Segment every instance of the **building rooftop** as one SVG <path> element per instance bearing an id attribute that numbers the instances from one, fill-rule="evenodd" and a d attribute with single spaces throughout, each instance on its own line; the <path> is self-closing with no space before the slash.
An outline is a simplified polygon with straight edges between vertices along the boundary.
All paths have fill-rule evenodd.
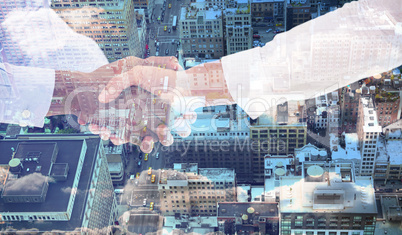
<path id="1" fill-rule="evenodd" d="M 165 216 L 164 221 L 163 234 L 172 234 L 173 230 L 176 229 L 186 230 L 186 233 L 190 233 L 192 232 L 196 234 L 206 234 L 212 232 L 214 232 L 214 229 L 218 227 L 218 222 L 217 217 L 199 217 L 181 218 L 177 218 L 174 216 Z"/>
<path id="2" fill-rule="evenodd" d="M 390 165 L 398 165 L 402 164 L 402 159 L 401 155 L 402 151 L 402 140 L 388 140 L 386 143 L 386 151 L 389 157 L 389 161 Z"/>
<path id="3" fill-rule="evenodd" d="M 352 163 L 340 163 L 310 162 L 307 164 L 303 162 L 303 174 L 301 177 L 297 176 L 291 177 L 282 177 L 280 191 L 280 209 L 281 213 L 328 213 L 332 212 L 341 213 L 377 213 L 377 209 L 376 204 L 373 186 L 373 181 L 371 177 L 354 177 L 354 170 Z"/>
<path id="4" fill-rule="evenodd" d="M 189 172 L 193 173 L 198 174 L 198 163 L 174 163 L 173 169 L 182 172 Z"/>
<path id="5" fill-rule="evenodd" d="M 69 221 L 57 221 L 38 223 L 22 222 L 12 223 L 15 229 L 22 229 L 36 228 L 42 231 L 49 231 L 55 229 L 66 231 L 70 231 L 75 229 L 81 227 L 85 204 L 89 191 L 90 183 L 92 175 L 92 169 L 93 161 L 97 155 L 100 142 L 99 136 L 87 135 L 79 135 L 76 140 L 73 135 L 69 135 L 69 139 L 62 139 L 63 135 L 53 135 L 48 138 L 52 141 L 44 140 L 42 135 L 26 135 L 0 141 L 0 164 L 4 166 L 8 164 L 11 159 L 13 147 L 17 151 L 14 158 L 20 157 L 33 151 L 40 151 L 41 153 L 38 161 L 41 167 L 40 171 L 36 171 L 37 168 L 30 168 L 31 174 L 25 172 L 24 175 L 16 179 L 13 187 L 18 191 L 29 189 L 35 191 L 35 188 L 42 185 L 35 182 L 42 182 L 45 178 L 50 182 L 44 202 L 40 203 L 5 203 L 2 199 L 0 202 L 0 211 L 5 212 L 39 212 L 62 212 L 67 211 L 67 209 L 76 172 L 80 155 L 86 144 L 86 149 L 83 167 L 79 181 L 74 203 L 73 210 Z M 64 171 L 63 165 L 68 164 L 69 168 L 69 174 L 65 181 L 54 181 L 49 178 L 49 171 L 53 156 L 54 163 L 59 163 L 53 171 L 56 174 Z M 23 162 L 25 171 L 26 171 L 29 165 L 34 163 L 33 157 L 31 162 Z M 58 151 L 56 157 L 51 152 L 57 144 Z M 18 148 L 19 144 L 24 147 L 19 154 Z"/>
<path id="6" fill-rule="evenodd" d="M 361 99 L 361 103 L 363 106 L 363 114 L 364 122 L 363 131 L 366 132 L 382 132 L 382 128 L 378 124 L 378 120 L 375 108 L 372 100 L 371 97 L 362 97 Z"/>
<path id="7" fill-rule="evenodd" d="M 250 207 L 254 209 L 253 215 L 257 217 L 278 217 L 278 203 L 252 202 L 222 202 L 218 204 L 218 218 L 233 218 L 240 217 L 244 214 L 247 214 L 251 220 L 255 219 L 247 211 Z"/>
<path id="8" fill-rule="evenodd" d="M 319 148 L 315 146 L 310 143 L 309 143 L 301 148 L 296 148 L 295 151 L 295 155 L 296 159 L 300 162 L 315 160 L 326 160 L 326 159 L 328 155 L 326 150 L 324 149 L 326 148 Z"/>
<path id="9" fill-rule="evenodd" d="M 234 169 L 222 168 L 199 168 L 199 175 L 206 177 L 210 180 L 215 181 L 225 181 L 230 182 L 235 180 L 235 171 Z"/>

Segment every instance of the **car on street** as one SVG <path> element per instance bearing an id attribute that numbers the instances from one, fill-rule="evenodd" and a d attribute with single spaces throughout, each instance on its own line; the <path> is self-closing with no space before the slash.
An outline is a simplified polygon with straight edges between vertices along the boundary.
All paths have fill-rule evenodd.
<path id="1" fill-rule="evenodd" d="M 169 53 L 169 49 L 166 49 L 165 52 L 166 55 L 170 54 Z"/>
<path id="2" fill-rule="evenodd" d="M 130 180 L 131 180 L 135 179 L 135 175 L 130 175 Z"/>
<path id="3" fill-rule="evenodd" d="M 169 4 L 168 6 L 169 10 L 172 6 L 172 4 Z"/>
<path id="4" fill-rule="evenodd" d="M 175 57 L 178 58 L 178 53 L 177 54 L 176 52 Z"/>
<path id="5" fill-rule="evenodd" d="M 138 171 L 136 174 L 136 175 L 137 180 L 140 176 L 140 173 Z"/>
<path id="6" fill-rule="evenodd" d="M 154 202 L 151 202 L 150 205 L 150 210 L 152 211 L 154 208 Z"/>
<path id="7" fill-rule="evenodd" d="M 164 26 L 164 31 L 167 31 L 167 26 Z"/>
<path id="8" fill-rule="evenodd" d="M 138 167 L 141 167 L 141 161 L 138 162 Z"/>
<path id="9" fill-rule="evenodd" d="M 142 159 L 142 153 L 143 155 L 142 151 L 139 155 L 139 159 Z"/>
<path id="10" fill-rule="evenodd" d="M 143 206 L 146 207 L 147 201 L 147 199 L 144 199 L 143 202 Z"/>
<path id="11" fill-rule="evenodd" d="M 156 47 L 156 52 L 159 52 L 159 46 Z"/>
<path id="12" fill-rule="evenodd" d="M 144 161 L 147 161 L 148 159 L 148 155 L 150 154 L 146 153 L 144 157 Z"/>
<path id="13" fill-rule="evenodd" d="M 159 152 L 157 152 L 156 155 L 156 159 L 160 158 L 159 157 Z"/>
<path id="14" fill-rule="evenodd" d="M 152 167 L 149 167 L 148 170 L 148 175 L 151 175 L 152 173 Z"/>
<path id="15" fill-rule="evenodd" d="M 151 182 L 154 183 L 155 181 L 155 175 L 152 175 L 151 178 Z"/>
<path id="16" fill-rule="evenodd" d="M 169 28 L 168 31 L 168 33 L 171 33 L 171 28 Z"/>

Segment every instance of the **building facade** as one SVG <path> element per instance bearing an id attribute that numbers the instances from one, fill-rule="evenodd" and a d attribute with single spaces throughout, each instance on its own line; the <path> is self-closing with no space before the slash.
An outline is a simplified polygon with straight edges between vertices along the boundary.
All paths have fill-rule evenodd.
<path id="1" fill-rule="evenodd" d="M 136 18 L 136 13 L 134 10 L 134 2 L 126 0 L 122 1 L 112 1 L 104 0 L 93 2 L 95 1 L 88 0 L 77 2 L 70 0 L 61 2 L 61 1 L 52 0 L 51 8 L 76 32 L 93 39 L 100 46 L 110 63 L 128 56 L 133 56 L 141 58 L 144 55 L 145 47 L 140 47 L 141 43 L 138 34 Z M 91 7 L 86 9 L 82 7 Z"/>
<path id="2" fill-rule="evenodd" d="M 158 187 L 161 198 L 160 197 L 162 215 L 167 216 L 173 216 L 177 214 L 192 216 L 216 216 L 217 212 L 217 202 L 232 202 L 236 201 L 235 190 L 236 178 L 234 169 L 216 168 L 198 168 L 197 164 L 175 164 L 176 170 L 166 170 L 162 172 Z"/>
<path id="3" fill-rule="evenodd" d="M 274 116 L 275 120 L 273 121 L 263 115 L 259 117 L 255 123 L 254 122 L 250 128 L 250 138 L 253 145 L 252 150 L 252 165 L 253 163 L 252 171 L 254 179 L 260 182 L 264 180 L 264 156 L 268 154 L 273 155 L 285 155 L 294 154 L 295 148 L 300 148 L 306 145 L 307 135 L 307 126 L 305 122 L 301 120 L 301 116 L 297 114 L 299 108 L 293 106 L 296 104 L 288 104 L 287 102 L 284 104 L 276 106 L 277 111 Z"/>
<path id="4" fill-rule="evenodd" d="M 280 185 L 280 217 L 281 234 L 287 235 L 294 234 L 302 235 L 303 234 L 315 235 L 344 234 L 353 235 L 374 234 L 376 222 L 377 210 L 372 178 L 355 176 L 353 168 L 353 163 L 346 163 L 338 162 L 334 163 L 318 162 L 304 162 L 302 166 L 302 176 L 296 176 L 282 177 Z"/>
<path id="5" fill-rule="evenodd" d="M 41 231 L 58 230 L 70 231 L 79 228 L 84 232 L 90 231 L 100 233 L 107 233 L 117 217 L 116 210 L 117 206 L 112 183 L 107 164 L 107 160 L 99 137 L 91 135 L 68 136 L 58 135 L 20 135 L 0 141 L 0 147 L 2 151 L 2 168 L 10 170 L 1 172 L 8 175 L 4 181 L 5 187 L 1 195 L 1 206 L 3 226 L 7 223 L 12 222 L 15 229 L 23 229 L 36 228 Z M 35 185 L 30 191 L 16 186 L 26 179 L 29 185 Z M 39 220 L 43 223 L 31 223 Z"/>
<path id="6" fill-rule="evenodd" d="M 179 17 L 180 39 L 184 57 L 191 57 L 209 59 L 218 59 L 224 55 L 223 25 L 222 22 L 222 11 L 217 8 L 207 9 L 205 2 L 194 2 L 196 3 L 191 3 L 189 7 L 183 7 L 181 10 L 181 14 Z"/>
<path id="7" fill-rule="evenodd" d="M 380 133 L 381 135 L 382 129 L 380 125 L 379 127 L 373 100 L 370 96 L 366 96 L 360 98 L 359 110 L 357 126 L 357 133 L 358 135 L 362 161 L 361 160 L 360 174 L 363 176 L 372 176 L 377 155 L 377 146 Z"/>
<path id="8" fill-rule="evenodd" d="M 252 35 L 253 37 L 251 22 L 252 22 L 250 9 L 251 7 L 249 0 L 236 0 L 236 8 L 227 8 L 224 12 L 225 35 L 226 47 L 226 55 L 234 54 L 234 53 L 250 49 L 252 48 Z"/>

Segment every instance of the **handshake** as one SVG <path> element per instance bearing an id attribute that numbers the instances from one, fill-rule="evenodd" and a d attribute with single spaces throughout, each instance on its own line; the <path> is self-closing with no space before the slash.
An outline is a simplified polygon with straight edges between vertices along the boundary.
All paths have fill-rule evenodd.
<path id="1" fill-rule="evenodd" d="M 152 57 L 145 59 L 133 57 L 128 57 L 101 67 L 90 73 L 63 71 L 57 71 L 55 87 L 52 103 L 48 115 L 75 114 L 80 125 L 88 125 L 88 129 L 93 133 L 98 135 L 105 140 L 110 139 L 113 143 L 118 145 L 130 142 L 139 146 L 142 151 L 148 153 L 152 151 L 154 143 L 159 141 L 163 146 L 170 146 L 173 142 L 172 130 L 184 138 L 191 133 L 191 124 L 196 120 L 195 108 L 207 105 L 198 99 L 198 103 L 193 101 L 190 108 L 187 102 L 192 93 L 189 78 L 193 79 L 191 72 L 183 70 L 175 57 Z M 201 97 L 199 92 L 196 97 Z"/>

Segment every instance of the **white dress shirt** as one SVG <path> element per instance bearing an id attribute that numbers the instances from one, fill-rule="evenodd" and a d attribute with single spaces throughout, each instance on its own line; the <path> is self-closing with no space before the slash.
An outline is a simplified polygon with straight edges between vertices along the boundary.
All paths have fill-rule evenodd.
<path id="1" fill-rule="evenodd" d="M 331 92 L 358 80 L 388 71 L 402 64 L 402 0 L 360 0 L 346 4 L 341 8 L 298 26 L 284 33 L 279 34 L 262 48 L 258 47 L 222 58 L 222 66 L 229 90 L 235 101 L 254 119 L 274 106 L 287 100 L 303 100 L 311 98 L 318 94 Z"/>
<path id="2" fill-rule="evenodd" d="M 1 43 L 3 48 L 2 55 L 4 62 L 3 66 L 6 71 L 1 72 L 0 88 L 13 90 L 12 94 L 0 95 L 0 122 L 42 127 L 44 122 L 44 118 L 50 107 L 55 81 L 55 70 L 90 72 L 108 63 L 107 59 L 94 40 L 76 33 L 51 9 L 47 6 L 41 6 L 45 1 L 38 1 L 32 5 L 18 5 L 22 7 L 9 12 L 1 23 Z"/>

